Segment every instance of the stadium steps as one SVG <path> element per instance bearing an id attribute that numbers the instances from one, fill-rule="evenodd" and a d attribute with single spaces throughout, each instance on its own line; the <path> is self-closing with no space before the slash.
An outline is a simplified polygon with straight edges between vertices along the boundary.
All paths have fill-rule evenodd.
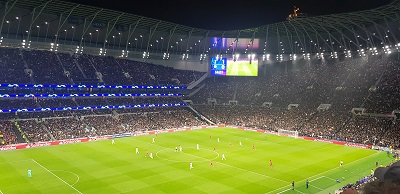
<path id="1" fill-rule="evenodd" d="M 346 120 L 339 128 L 335 133 L 337 133 L 346 127 L 346 126 L 352 118 L 352 116 L 349 116 Z"/>
<path id="2" fill-rule="evenodd" d="M 215 124 L 215 123 L 203 115 L 199 112 L 189 105 L 187 107 L 190 112 L 192 112 L 193 115 L 200 120 L 205 122 L 209 124 Z"/>
<path id="3" fill-rule="evenodd" d="M 84 79 L 87 79 L 87 77 L 84 73 L 83 69 L 82 68 L 75 57 L 74 58 L 73 60 L 77 68 L 78 68 L 82 75 Z"/>
<path id="4" fill-rule="evenodd" d="M 42 122 L 42 125 L 41 125 L 44 130 L 48 133 L 51 138 L 52 141 L 55 141 L 56 140 L 53 135 L 48 128 L 45 123 Z"/>
<path id="5" fill-rule="evenodd" d="M 118 62 L 120 61 L 114 58 L 113 59 L 118 66 L 122 71 L 125 75 L 126 72 L 129 76 L 126 77 L 126 80 L 129 80 L 129 82 L 131 85 L 135 85 L 134 82 L 133 82 L 131 77 L 127 71 L 125 71 L 125 70 L 121 64 Z"/>
<path id="6" fill-rule="evenodd" d="M 237 82 L 235 88 L 234 93 L 232 99 L 233 100 L 235 101 L 236 100 L 237 92 L 239 86 L 239 82 Z"/>
<path id="7" fill-rule="evenodd" d="M 65 77 L 66 76 L 71 84 L 76 84 L 72 81 L 74 80 L 70 77 L 72 76 L 67 76 L 65 73 L 66 72 L 67 72 L 60 58 L 59 59 L 59 54 L 58 56 L 56 52 L 55 55 L 58 61 L 64 72 Z"/>
<path id="8" fill-rule="evenodd" d="M 188 97 L 192 97 L 194 95 L 206 86 L 205 82 L 204 84 L 203 84 L 199 87 L 193 91 L 188 95 Z"/>
<path id="9" fill-rule="evenodd" d="M 315 116 L 320 112 L 317 111 L 315 112 L 313 112 L 310 117 L 305 119 L 301 124 L 299 127 L 300 130 L 303 129 L 305 124 L 313 120 Z"/>
<path id="10" fill-rule="evenodd" d="M 374 142 L 374 144 L 380 143 L 379 142 L 379 141 L 383 139 L 384 138 L 386 134 L 391 134 L 389 133 L 393 130 L 396 130 L 396 121 L 394 120 L 392 120 L 390 124 L 390 127 L 386 128 L 387 129 L 380 134 L 379 134 L 378 138 L 379 137 L 377 140 L 378 142 Z"/>
<path id="11" fill-rule="evenodd" d="M 30 69 L 30 68 L 27 63 L 24 57 L 22 50 L 20 48 L 19 52 L 20 51 L 21 58 L 24 64 L 24 66 L 26 69 Z M 32 84 L 35 84 L 35 79 L 34 81 L 33 76 L 29 76 L 30 80 Z M 35 73 L 34 71 L 33 73 Z"/>
<path id="12" fill-rule="evenodd" d="M 15 120 L 12 126 L 12 129 L 15 134 L 17 137 L 17 142 L 20 143 L 27 143 L 28 141 L 26 137 L 27 137 L 27 136 L 23 134 L 23 132 L 20 127 L 19 123 L 16 121 Z"/>
<path id="13" fill-rule="evenodd" d="M 208 73 L 206 73 L 197 80 L 193 82 L 188 84 L 188 89 L 192 89 L 194 88 L 204 80 L 208 77 Z"/>
<path id="14" fill-rule="evenodd" d="M 390 61 L 387 61 L 385 65 L 385 67 L 377 80 L 373 86 L 371 86 L 370 91 L 369 89 L 368 95 L 363 101 L 360 107 L 364 107 L 365 104 L 369 99 L 372 93 L 374 88 L 375 88 L 375 92 L 376 92 L 376 88 L 377 88 L 382 79 L 382 78 L 387 71 Z"/>

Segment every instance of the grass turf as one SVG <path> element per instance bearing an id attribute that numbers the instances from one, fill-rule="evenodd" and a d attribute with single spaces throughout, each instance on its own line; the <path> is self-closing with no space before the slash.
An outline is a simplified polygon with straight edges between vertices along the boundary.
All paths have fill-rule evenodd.
<path id="1" fill-rule="evenodd" d="M 258 76 L 258 63 L 257 61 L 253 61 L 251 65 L 249 62 L 250 61 L 235 61 L 237 62 L 232 61 L 228 61 L 227 68 L 227 76 Z"/>
<path id="2" fill-rule="evenodd" d="M 168 133 L 153 135 L 116 139 L 113 146 L 109 140 L 100 141 L 0 152 L 0 192 L 4 194 L 15 193 L 126 193 L 299 193 L 331 193 L 348 183 L 370 174 L 371 169 L 375 169 L 375 161 L 384 165 L 392 161 L 386 153 L 376 151 L 303 140 L 229 128 L 216 128 Z M 145 156 L 146 150 L 153 153 L 154 159 Z M 32 169 L 33 177 L 27 178 L 27 169 Z M 175 147 L 182 145 L 182 152 L 175 152 Z M 291 190 L 291 181 L 295 181 L 295 191 Z M 307 178 L 311 186 L 306 190 L 305 183 Z M 339 167 L 340 159 L 344 161 L 344 167 Z M 135 154 L 135 147 L 139 148 L 140 154 Z M 273 167 L 269 167 L 269 160 L 273 160 Z M 193 163 L 193 169 L 189 169 L 189 162 Z M 221 160 L 222 153 L 226 156 L 226 160 Z M 212 160 L 215 167 L 209 167 Z M 337 183 L 335 179 L 340 179 L 342 183 Z M 154 136 L 156 143 L 151 143 Z M 201 148 L 196 150 L 196 144 Z M 254 143 L 255 150 L 251 149 Z M 219 144 L 216 138 L 220 138 Z M 238 145 L 241 140 L 242 146 Z"/>

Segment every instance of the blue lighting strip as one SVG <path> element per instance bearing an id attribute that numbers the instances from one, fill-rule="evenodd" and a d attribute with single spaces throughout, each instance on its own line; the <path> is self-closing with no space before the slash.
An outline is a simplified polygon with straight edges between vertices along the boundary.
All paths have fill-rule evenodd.
<path id="1" fill-rule="evenodd" d="M 79 85 L 73 84 L 75 85 L 65 84 L 0 84 L 0 87 L 8 87 L 12 88 L 16 87 L 27 88 L 103 88 L 130 89 L 187 89 L 187 86 L 134 86 L 136 85 L 128 86 L 121 86 L 101 85 Z"/>
<path id="2" fill-rule="evenodd" d="M 135 94 L 0 94 L 0 98 L 31 98 L 35 97 L 40 98 L 57 98 L 78 97 L 169 97 L 173 96 L 176 97 L 180 97 L 183 95 L 178 93 L 176 94 L 172 93 L 165 94 L 167 93 L 152 93 L 148 94 L 144 93 L 140 94 L 133 93 Z"/>
<path id="3" fill-rule="evenodd" d="M 113 109 L 132 108 L 136 108 L 157 107 L 172 107 L 183 106 L 187 106 L 187 104 L 185 103 L 177 103 L 173 104 L 139 104 L 129 105 L 109 106 L 85 106 L 73 107 L 53 108 L 31 108 L 11 109 L 0 109 L 0 113 L 5 113 L 26 112 L 37 112 L 54 111 L 58 111 L 77 110 L 81 110 L 102 109 Z"/>

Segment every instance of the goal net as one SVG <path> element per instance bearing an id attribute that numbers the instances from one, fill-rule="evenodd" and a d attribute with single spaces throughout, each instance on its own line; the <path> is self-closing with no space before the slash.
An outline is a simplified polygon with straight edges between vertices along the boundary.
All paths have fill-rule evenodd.
<path id="1" fill-rule="evenodd" d="M 288 136 L 296 138 L 298 138 L 298 131 L 293 131 L 289 130 L 279 129 L 278 131 L 278 135 L 281 136 Z"/>

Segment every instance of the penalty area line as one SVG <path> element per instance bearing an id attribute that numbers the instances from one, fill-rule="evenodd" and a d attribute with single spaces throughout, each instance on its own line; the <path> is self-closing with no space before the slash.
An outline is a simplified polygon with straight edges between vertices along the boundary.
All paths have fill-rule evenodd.
<path id="1" fill-rule="evenodd" d="M 221 164 L 225 166 L 226 166 L 250 173 L 254 174 L 268 178 L 283 182 L 287 183 L 291 183 L 289 182 L 284 180 L 269 176 L 256 172 L 248 170 L 234 166 L 227 164 L 226 164 L 222 162 L 215 161 L 216 163 Z M 208 160 L 208 159 L 195 155 L 188 153 L 183 152 L 184 154 L 192 156 L 198 158 Z M 168 148 L 160 145 L 152 144 L 151 144 L 165 149 L 169 149 Z M 150 144 L 150 143 L 140 140 L 136 140 L 145 143 Z M 219 154 L 217 151 L 216 154 L 217 152 L 219 156 Z"/>
<path id="2" fill-rule="evenodd" d="M 5 194 L 1 191 L 0 189 L 0 194 Z"/>
<path id="3" fill-rule="evenodd" d="M 77 192 L 81 194 L 83 193 L 81 192 L 71 185 L 61 178 L 55 174 L 39 163 L 33 159 L 31 160 L 48 172 L 60 180 L 67 185 L 73 189 Z"/>

